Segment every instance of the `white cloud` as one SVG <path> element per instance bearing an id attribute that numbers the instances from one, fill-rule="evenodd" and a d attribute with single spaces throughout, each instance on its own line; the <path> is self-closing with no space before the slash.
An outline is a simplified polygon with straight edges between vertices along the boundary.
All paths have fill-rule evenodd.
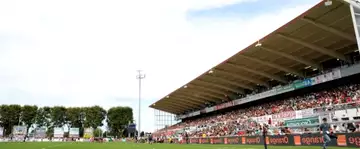
<path id="1" fill-rule="evenodd" d="M 191 9 L 192 10 L 199 10 L 208 9 L 217 8 L 229 5 L 246 2 L 256 2 L 260 0 L 225 0 L 227 1 L 221 0 L 189 0 L 185 0 L 185 9 L 187 10 Z"/>
<path id="2" fill-rule="evenodd" d="M 13 0 L 0 2 L 0 103 L 14 103 L 48 105 L 84 106 L 98 104 L 107 108 L 118 105 L 133 106 L 137 118 L 137 105 L 138 83 L 135 77 L 137 68 L 145 70 L 146 78 L 143 82 L 144 112 L 142 120 L 147 122 L 147 125 L 142 124 L 142 130 L 151 131 L 154 123 L 152 110 L 147 108 L 149 104 L 162 97 L 233 54 L 285 23 L 308 8 L 315 3 L 277 10 L 246 20 L 235 18 L 220 20 L 204 19 L 193 22 L 186 21 L 186 12 L 191 9 L 208 9 L 241 2 L 246 0 L 231 0 L 227 1 L 213 0 L 182 0 L 177 1 L 157 0 L 153 1 L 141 0 L 124 1 L 120 0 L 106 0 L 102 1 L 88 0 L 66 0 L 60 1 L 40 0 L 26 1 Z"/>

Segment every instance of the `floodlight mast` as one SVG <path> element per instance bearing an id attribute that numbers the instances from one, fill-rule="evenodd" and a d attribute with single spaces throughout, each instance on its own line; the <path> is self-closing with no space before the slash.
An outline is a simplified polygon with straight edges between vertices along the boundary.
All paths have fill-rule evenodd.
<path id="1" fill-rule="evenodd" d="M 142 85 L 141 83 L 142 79 L 145 79 L 145 74 L 142 73 L 142 70 L 138 70 L 138 76 L 137 74 L 136 79 L 140 80 L 139 81 L 139 97 L 138 101 L 139 99 L 138 103 L 139 101 L 138 106 L 139 106 L 138 109 L 139 107 L 138 112 L 138 133 L 137 135 L 139 136 L 137 136 L 140 140 L 141 126 L 141 85 Z"/>

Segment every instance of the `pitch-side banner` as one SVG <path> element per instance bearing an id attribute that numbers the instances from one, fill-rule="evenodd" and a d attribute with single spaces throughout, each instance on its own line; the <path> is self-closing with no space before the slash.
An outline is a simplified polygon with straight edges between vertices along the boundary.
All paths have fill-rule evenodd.
<path id="1" fill-rule="evenodd" d="M 36 128 L 35 131 L 35 137 L 38 138 L 45 138 L 46 136 L 46 128 L 42 128 L 44 127 L 40 128 Z"/>
<path id="2" fill-rule="evenodd" d="M 94 129 L 92 128 L 85 128 L 84 133 L 84 138 L 92 138 L 93 137 L 93 133 Z"/>
<path id="3" fill-rule="evenodd" d="M 54 129 L 54 137 L 57 138 L 63 138 L 64 136 L 64 132 L 63 128 L 59 127 L 55 128 Z"/>
<path id="4" fill-rule="evenodd" d="M 3 127 L 0 127 L 0 137 L 4 136 L 3 135 L 4 130 Z"/>
<path id="5" fill-rule="evenodd" d="M 69 137 L 79 137 L 79 128 L 70 128 L 69 135 Z"/>
<path id="6" fill-rule="evenodd" d="M 27 131 L 27 130 L 26 126 L 14 126 L 13 129 L 13 135 L 16 137 L 22 137 L 26 135 Z"/>
<path id="7" fill-rule="evenodd" d="M 263 145 L 264 142 L 270 146 L 305 146 L 303 147 L 310 146 L 316 146 L 320 148 L 324 143 L 322 134 L 304 134 L 300 135 L 281 135 L 267 136 L 264 140 L 263 136 L 257 136 L 227 137 L 223 137 L 201 138 L 192 138 L 188 141 L 193 144 L 232 144 L 255 145 Z M 336 140 L 332 140 L 328 146 L 338 146 L 360 148 L 360 133 L 350 133 L 346 134 L 343 133 L 335 135 L 339 138 Z M 180 140 L 174 139 L 173 141 L 176 143 Z M 181 140 L 183 144 L 185 140 Z"/>

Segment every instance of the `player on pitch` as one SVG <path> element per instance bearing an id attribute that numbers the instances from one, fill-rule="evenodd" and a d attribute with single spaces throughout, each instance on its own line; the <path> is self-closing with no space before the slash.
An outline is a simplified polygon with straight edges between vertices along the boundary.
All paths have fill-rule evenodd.
<path id="1" fill-rule="evenodd" d="M 322 120 L 323 122 L 320 126 L 320 131 L 322 131 L 324 141 L 323 148 L 323 149 L 327 149 L 327 147 L 331 141 L 332 137 L 333 138 L 337 139 L 338 138 L 334 135 L 330 133 L 330 124 L 327 123 L 327 118 L 323 118 Z"/>

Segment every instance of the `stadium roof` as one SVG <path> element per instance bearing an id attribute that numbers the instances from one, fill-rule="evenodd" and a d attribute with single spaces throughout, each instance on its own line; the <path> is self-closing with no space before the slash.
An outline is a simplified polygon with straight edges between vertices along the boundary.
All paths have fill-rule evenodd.
<path id="1" fill-rule="evenodd" d="M 337 1 L 333 1 L 332 5 L 328 6 L 324 6 L 324 0 L 278 29 L 216 66 L 158 101 L 150 106 L 152 108 L 175 114 L 182 114 L 188 111 L 203 107 L 207 101 L 213 101 L 218 103 L 219 101 L 226 100 L 226 96 L 240 94 L 246 89 L 253 90 L 257 85 L 268 86 L 269 80 L 275 80 L 282 83 L 287 83 L 287 80 L 283 77 L 285 74 L 303 77 L 307 76 L 303 73 L 305 68 L 322 70 L 320 63 L 330 59 L 335 59 L 349 61 L 345 55 L 357 49 L 357 44 L 349 4 Z"/>

